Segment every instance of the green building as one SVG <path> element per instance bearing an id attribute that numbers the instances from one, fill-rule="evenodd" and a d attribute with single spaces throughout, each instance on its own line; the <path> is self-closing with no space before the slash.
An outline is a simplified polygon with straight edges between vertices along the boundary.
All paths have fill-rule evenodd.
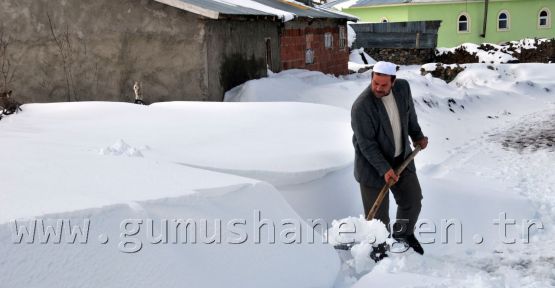
<path id="1" fill-rule="evenodd" d="M 334 8 L 358 17 L 359 23 L 368 22 L 374 23 L 379 22 L 395 22 L 437 20 L 442 21 L 438 37 L 438 47 L 453 47 L 465 43 L 499 43 L 526 38 L 555 38 L 555 31 L 552 24 L 552 14 L 555 10 L 555 0 L 403 0 L 338 0 L 324 5 L 329 8 Z"/>

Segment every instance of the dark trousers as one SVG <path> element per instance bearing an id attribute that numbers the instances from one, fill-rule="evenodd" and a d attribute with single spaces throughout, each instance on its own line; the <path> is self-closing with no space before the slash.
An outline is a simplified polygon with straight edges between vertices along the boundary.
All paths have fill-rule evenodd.
<path id="1" fill-rule="evenodd" d="M 399 181 L 391 187 L 391 191 L 398 206 L 396 216 L 396 222 L 393 226 L 393 234 L 396 236 L 402 236 L 414 233 L 414 228 L 421 210 L 422 191 L 416 173 L 405 169 L 399 178 Z M 371 187 L 360 183 L 362 199 L 366 217 L 367 216 L 375 201 L 382 187 Z M 389 191 L 385 196 L 382 203 L 375 216 L 375 219 L 381 220 L 386 226 L 390 232 L 389 203 Z M 396 159 L 394 168 L 400 166 L 399 159 Z"/>

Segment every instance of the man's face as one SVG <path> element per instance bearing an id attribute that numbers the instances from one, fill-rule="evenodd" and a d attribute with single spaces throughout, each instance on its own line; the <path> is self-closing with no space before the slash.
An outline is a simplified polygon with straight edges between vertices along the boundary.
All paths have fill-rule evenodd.
<path id="1" fill-rule="evenodd" d="M 393 83 L 391 79 L 391 76 L 387 75 L 384 75 L 374 74 L 372 78 L 371 87 L 371 89 L 373 93 L 377 98 L 381 98 L 388 95 L 390 93 Z"/>

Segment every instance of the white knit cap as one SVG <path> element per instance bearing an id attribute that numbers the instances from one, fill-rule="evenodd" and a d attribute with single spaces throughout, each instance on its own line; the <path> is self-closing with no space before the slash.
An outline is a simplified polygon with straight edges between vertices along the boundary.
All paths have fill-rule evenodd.
<path id="1" fill-rule="evenodd" d="M 373 72 L 389 75 L 395 76 L 397 71 L 397 65 L 394 64 L 390 62 L 380 61 L 373 66 Z"/>

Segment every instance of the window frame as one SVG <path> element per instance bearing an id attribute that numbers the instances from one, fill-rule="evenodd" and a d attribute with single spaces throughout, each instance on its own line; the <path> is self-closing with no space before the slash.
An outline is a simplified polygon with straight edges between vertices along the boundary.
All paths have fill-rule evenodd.
<path id="1" fill-rule="evenodd" d="M 311 65 L 315 64 L 314 50 L 310 48 L 307 48 L 305 51 L 305 65 Z"/>
<path id="2" fill-rule="evenodd" d="M 324 35 L 324 48 L 327 49 L 333 49 L 333 34 L 330 32 L 325 32 Z"/>
<path id="3" fill-rule="evenodd" d="M 469 14 L 466 12 L 462 12 L 458 15 L 457 20 L 457 26 L 456 24 L 457 33 L 463 34 L 470 33 L 471 31 L 471 22 Z M 461 22 L 460 18 L 463 16 L 467 17 L 466 18 L 466 26 L 467 30 L 460 30 L 460 26 Z"/>
<path id="4" fill-rule="evenodd" d="M 338 46 L 339 44 L 339 49 L 345 49 L 347 46 L 347 27 L 343 26 L 340 26 L 339 29 L 339 41 Z"/>
<path id="5" fill-rule="evenodd" d="M 551 12 L 548 7 L 544 7 L 539 10 L 538 15 L 537 28 L 540 29 L 550 29 L 551 27 Z M 547 13 L 546 20 L 546 25 L 541 25 L 542 16 L 541 15 L 542 12 L 546 12 Z"/>
<path id="6" fill-rule="evenodd" d="M 315 55 L 314 51 L 312 47 L 314 40 L 314 34 L 312 33 L 308 33 L 306 34 L 305 35 L 306 44 L 305 55 L 305 65 L 311 65 L 315 63 Z"/>
<path id="7" fill-rule="evenodd" d="M 506 32 L 511 30 L 511 17 L 509 11 L 505 10 L 500 10 L 498 14 L 497 15 L 496 22 L 496 27 L 498 32 Z M 507 18 L 503 21 L 506 21 L 506 28 L 500 28 L 500 23 L 501 21 L 500 16 L 503 14 L 505 14 Z"/>

